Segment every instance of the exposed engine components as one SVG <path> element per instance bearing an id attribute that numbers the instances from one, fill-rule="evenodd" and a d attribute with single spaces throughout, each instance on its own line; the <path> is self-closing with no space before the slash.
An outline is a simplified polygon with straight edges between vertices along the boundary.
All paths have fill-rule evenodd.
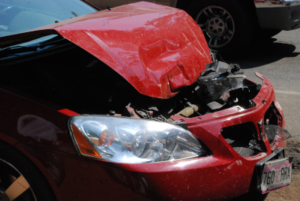
<path id="1" fill-rule="evenodd" d="M 206 69 L 198 79 L 199 88 L 196 89 L 196 93 L 201 100 L 201 102 L 207 106 L 211 111 L 219 110 L 237 104 L 241 105 L 243 107 L 250 107 L 254 106 L 253 101 L 250 100 L 255 96 L 252 95 L 259 91 L 261 86 L 247 81 L 245 76 L 239 65 L 235 64 L 229 64 L 219 61 L 217 61 L 206 65 Z"/>
<path id="2" fill-rule="evenodd" d="M 196 105 L 192 105 L 190 106 L 185 108 L 176 114 L 174 115 L 180 115 L 185 117 L 189 117 L 191 116 L 196 112 L 198 112 L 198 106 Z M 170 122 L 174 121 L 174 120 L 170 118 L 169 117 L 168 122 Z"/>
<path id="3" fill-rule="evenodd" d="M 136 118 L 150 119 L 157 121 L 173 123 L 182 126 L 180 122 L 176 122 L 171 116 L 180 116 L 184 118 L 190 118 L 203 115 L 228 108 L 237 105 L 243 108 L 249 108 L 255 106 L 255 104 L 252 100 L 260 90 L 261 86 L 246 79 L 243 72 L 237 64 L 229 64 L 219 61 L 208 64 L 207 65 L 206 69 L 192 86 L 183 88 L 175 97 L 168 99 L 157 99 L 140 96 L 132 96 L 131 103 L 125 107 L 125 111 L 121 115 Z"/>
<path id="4" fill-rule="evenodd" d="M 198 79 L 198 83 L 200 87 L 200 89 L 196 91 L 203 101 L 207 103 L 218 99 L 222 99 L 223 101 L 227 101 L 229 97 L 228 91 L 231 90 L 242 87 L 243 85 L 243 81 L 245 78 L 243 71 L 242 72 L 237 64 L 228 64 L 220 61 L 208 64 L 207 63 L 206 70 L 201 75 Z"/>

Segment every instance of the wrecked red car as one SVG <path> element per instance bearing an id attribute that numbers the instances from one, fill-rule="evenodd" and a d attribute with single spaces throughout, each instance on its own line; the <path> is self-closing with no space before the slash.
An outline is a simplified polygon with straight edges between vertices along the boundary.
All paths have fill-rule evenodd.
<path id="1" fill-rule="evenodd" d="M 262 80 L 262 85 L 246 79 L 238 64 L 228 64 L 220 60 L 214 52 L 209 50 L 202 32 L 193 19 L 185 12 L 177 9 L 145 2 L 135 3 L 97 12 L 92 7 L 82 11 L 80 17 L 74 6 L 69 13 L 68 7 L 60 4 L 76 1 L 50 1 L 18 5 L 16 0 L 13 6 L 7 1 L 0 0 L 1 13 L 11 14 L 2 26 L 6 36 L 0 38 L 0 111 L 0 200 L 44 200 L 214 200 L 227 200 L 252 191 L 263 193 L 290 185 L 291 179 L 291 158 L 284 157 L 285 139 L 291 135 L 285 129 L 285 119 L 281 108 L 275 97 L 272 85 L 265 76 L 257 74 Z M 32 30 L 17 29 L 33 16 L 43 26 L 54 19 L 55 23 Z M 50 10 L 41 9 L 46 2 L 51 2 Z M 59 8 L 66 12 L 66 16 L 59 17 Z M 35 28 L 35 22 L 29 20 L 30 28 Z M 79 8 L 90 7 L 82 2 Z"/>

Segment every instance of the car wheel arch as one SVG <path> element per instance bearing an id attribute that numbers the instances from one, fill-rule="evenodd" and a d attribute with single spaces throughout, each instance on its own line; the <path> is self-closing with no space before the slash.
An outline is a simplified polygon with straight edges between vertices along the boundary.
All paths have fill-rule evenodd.
<path id="1" fill-rule="evenodd" d="M 256 8 L 253 0 L 232 0 L 242 5 L 246 10 L 247 7 L 252 14 L 252 17 L 254 17 L 255 22 L 257 25 L 257 26 L 259 25 L 258 20 L 256 13 Z M 187 11 L 185 12 L 188 12 L 188 7 L 196 2 L 202 1 L 204 0 L 190 0 L 186 1 L 182 0 L 178 0 L 176 5 L 176 9 L 177 8 Z M 216 1 L 214 0 L 209 0 L 213 3 Z M 228 0 L 223 0 L 226 1 Z"/>
<path id="2" fill-rule="evenodd" d="M 56 196 L 57 200 L 61 200 L 62 198 L 62 196 L 60 195 L 58 187 L 45 166 L 42 162 L 27 149 L 22 144 L 18 143 L 14 145 L 13 145 L 9 142 L 5 140 L 1 139 L 0 142 L 0 146 L 4 146 L 14 150 L 14 151 L 18 152 L 18 154 L 22 155 L 22 157 L 26 158 L 27 161 L 30 162 L 33 167 L 35 167 L 35 170 L 38 170 L 40 174 L 44 180 L 47 184 L 53 195 Z M 0 159 L 2 159 L 1 157 L 0 155 Z"/>
<path id="3" fill-rule="evenodd" d="M 245 49 L 251 46 L 251 42 L 253 39 L 254 33 L 258 26 L 256 15 L 256 12 L 253 12 L 254 6 L 254 1 L 251 5 L 251 0 L 245 0 L 241 1 L 235 0 L 196 0 L 191 2 L 186 10 L 197 22 L 203 25 L 202 29 L 210 48 L 219 50 L 224 55 L 229 52 L 239 54 Z M 223 12 L 227 13 L 226 17 L 230 16 L 231 20 L 225 22 L 223 18 L 226 16 L 216 14 L 216 16 L 207 13 L 207 8 L 212 12 L 210 9 L 212 9 L 216 12 Z M 214 23 L 212 25 L 206 23 L 212 23 L 212 21 L 217 18 L 216 23 L 223 22 L 220 24 L 225 24 L 225 29 L 221 27 L 215 26 Z M 201 23 L 197 20 L 201 19 Z M 243 43 L 243 46 L 239 45 Z M 229 29 L 226 27 L 230 27 Z"/>

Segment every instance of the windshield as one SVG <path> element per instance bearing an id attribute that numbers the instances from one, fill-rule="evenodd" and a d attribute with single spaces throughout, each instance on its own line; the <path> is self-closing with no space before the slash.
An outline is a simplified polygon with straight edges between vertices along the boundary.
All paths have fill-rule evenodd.
<path id="1" fill-rule="evenodd" d="M 57 22 L 72 18 L 89 13 L 96 12 L 97 10 L 86 3 L 82 1 L 78 0 L 0 0 L 0 37 L 6 36 L 19 33 L 43 26 Z"/>

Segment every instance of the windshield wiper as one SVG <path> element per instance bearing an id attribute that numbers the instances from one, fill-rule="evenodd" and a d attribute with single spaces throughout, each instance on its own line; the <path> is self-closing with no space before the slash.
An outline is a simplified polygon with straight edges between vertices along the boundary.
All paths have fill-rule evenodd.
<path id="1" fill-rule="evenodd" d="M 38 46 L 12 46 L 8 47 L 5 48 L 1 49 L 0 50 L 0 56 L 7 55 L 9 55 L 17 53 L 26 52 L 31 51 L 29 52 L 36 51 L 37 51 Z"/>
<path id="2" fill-rule="evenodd" d="M 14 56 L 21 56 L 21 55 L 35 52 L 40 51 L 54 47 L 61 44 L 65 44 L 65 43 L 67 40 L 59 36 L 60 37 L 55 37 L 51 39 L 46 41 L 40 42 L 25 46 L 21 45 L 16 45 L 7 47 L 0 49 L 0 59 L 1 61 L 1 57 Z"/>
<path id="3" fill-rule="evenodd" d="M 42 42 L 40 42 L 40 47 L 42 47 L 50 45 L 56 45 L 61 43 L 65 43 L 67 41 L 66 39 L 61 37 L 62 36 L 57 36 L 53 38 Z"/>

